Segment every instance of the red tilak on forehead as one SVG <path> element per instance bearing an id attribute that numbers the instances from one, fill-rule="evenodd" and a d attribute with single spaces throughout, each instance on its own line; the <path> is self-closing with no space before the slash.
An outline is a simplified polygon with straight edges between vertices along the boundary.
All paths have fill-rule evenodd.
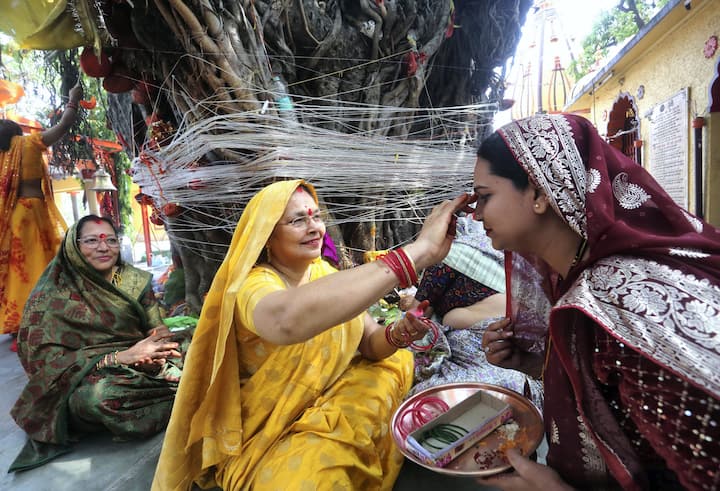
<path id="1" fill-rule="evenodd" d="M 308 209 L 308 216 L 312 216 L 313 214 L 313 213 L 312 209 Z"/>
<path id="2" fill-rule="evenodd" d="M 99 234 L 99 239 L 103 240 L 107 238 L 107 235 L 103 233 Z"/>
<path id="3" fill-rule="evenodd" d="M 103 220 L 99 219 L 95 219 L 94 222 L 96 224 L 102 224 L 103 222 Z"/>

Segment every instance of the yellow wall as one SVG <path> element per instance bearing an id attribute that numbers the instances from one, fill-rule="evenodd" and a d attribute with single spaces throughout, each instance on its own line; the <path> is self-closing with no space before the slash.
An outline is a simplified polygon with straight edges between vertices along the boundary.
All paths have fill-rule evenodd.
<path id="1" fill-rule="evenodd" d="M 720 183 L 720 113 L 712 113 L 710 118 L 706 118 L 705 136 L 707 134 L 707 141 L 716 142 L 708 156 L 706 168 L 706 189 L 708 190 L 705 201 L 706 209 L 706 220 L 717 227 L 720 223 Z"/>
<path id="2" fill-rule="evenodd" d="M 582 113 L 593 122 L 602 134 L 607 133 L 608 115 L 620 95 L 628 95 L 635 102 L 640 120 L 640 138 L 646 143 L 643 147 L 643 165 L 647 167 L 649 132 L 649 125 L 645 113 L 656 105 L 669 99 L 683 88 L 688 88 L 688 188 L 689 211 L 695 211 L 694 174 L 694 140 L 691 122 L 694 116 L 706 117 L 703 142 L 704 149 L 705 185 L 704 195 L 706 219 L 715 226 L 720 226 L 720 186 L 719 165 L 720 141 L 718 137 L 720 121 L 716 121 L 712 130 L 708 124 L 709 85 L 715 76 L 720 49 L 709 59 L 704 56 L 703 49 L 708 38 L 713 35 L 720 36 L 720 0 L 692 0 L 690 10 L 686 9 L 683 0 L 679 2 L 665 18 L 649 31 L 633 46 L 628 46 L 623 56 L 601 70 L 596 77 L 594 87 L 590 87 L 567 107 L 565 111 Z M 613 75 L 598 87 L 598 81 L 602 81 L 611 71 Z M 643 98 L 638 97 L 638 88 L 644 86 Z"/>

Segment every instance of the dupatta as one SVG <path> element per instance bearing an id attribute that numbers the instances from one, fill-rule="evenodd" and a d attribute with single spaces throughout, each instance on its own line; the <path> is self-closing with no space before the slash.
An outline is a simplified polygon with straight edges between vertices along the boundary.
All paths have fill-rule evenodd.
<path id="1" fill-rule="evenodd" d="M 0 244 L 2 243 L 5 234 L 10 232 L 10 220 L 17 201 L 17 195 L 20 179 L 20 167 L 22 154 L 23 138 L 19 136 L 14 136 L 10 143 L 10 149 L 0 154 Z"/>
<path id="2" fill-rule="evenodd" d="M 122 280 L 123 289 L 116 288 L 86 262 L 77 245 L 77 225 L 69 229 L 58 253 L 48 266 L 38 281 L 27 302 L 18 335 L 18 356 L 30 379 L 11 412 L 18 425 L 23 428 L 31 439 L 42 442 L 61 444 L 68 442 L 67 400 L 74 389 L 104 354 L 129 347 L 144 338 L 148 330 L 160 321 L 159 312 L 150 319 L 145 308 L 139 301 L 151 291 L 151 274 L 129 266 L 123 267 Z"/>

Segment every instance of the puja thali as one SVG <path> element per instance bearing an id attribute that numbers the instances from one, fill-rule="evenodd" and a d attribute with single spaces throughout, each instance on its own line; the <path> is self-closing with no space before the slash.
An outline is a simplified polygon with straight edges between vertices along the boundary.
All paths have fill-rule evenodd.
<path id="1" fill-rule="evenodd" d="M 439 385 L 425 390 L 405 400 L 392 417 L 391 426 L 394 439 L 401 452 L 410 460 L 432 471 L 443 474 L 468 477 L 486 477 L 502 472 L 511 468 L 505 456 L 506 449 L 515 448 L 525 456 L 531 455 L 542 442 L 544 431 L 542 417 L 539 411 L 531 401 L 516 392 L 497 385 L 469 382 Z M 483 391 L 505 402 L 511 407 L 513 415 L 511 420 L 502 425 L 443 467 L 425 463 L 406 448 L 406 436 L 423 424 L 407 416 L 413 408 L 426 401 L 430 401 L 432 406 L 428 414 L 433 417 L 441 414 L 442 408 L 452 407 L 479 391 Z"/>

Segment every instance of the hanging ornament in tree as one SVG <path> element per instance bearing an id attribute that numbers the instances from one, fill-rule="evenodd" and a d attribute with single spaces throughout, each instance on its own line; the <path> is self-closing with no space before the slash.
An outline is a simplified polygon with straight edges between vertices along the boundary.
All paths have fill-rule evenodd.
<path id="1" fill-rule="evenodd" d="M 134 83 L 129 71 L 122 62 L 115 61 L 112 65 L 111 73 L 103 79 L 103 87 L 107 91 L 113 93 L 123 93 L 132 90 Z"/>
<path id="2" fill-rule="evenodd" d="M 92 47 L 85 47 L 80 56 L 79 62 L 84 73 L 93 78 L 103 78 L 110 75 L 112 66 L 109 58 L 106 53 L 101 51 L 100 56 L 96 56 Z"/>
<path id="3" fill-rule="evenodd" d="M 87 110 L 91 110 L 95 108 L 97 104 L 96 96 L 92 96 L 91 99 L 87 100 L 83 100 L 79 101 L 79 105 L 85 109 Z"/>
<path id="4" fill-rule="evenodd" d="M 22 86 L 13 82 L 6 80 L 0 80 L 0 108 L 8 104 L 13 104 L 19 101 L 25 94 L 24 90 Z"/>

